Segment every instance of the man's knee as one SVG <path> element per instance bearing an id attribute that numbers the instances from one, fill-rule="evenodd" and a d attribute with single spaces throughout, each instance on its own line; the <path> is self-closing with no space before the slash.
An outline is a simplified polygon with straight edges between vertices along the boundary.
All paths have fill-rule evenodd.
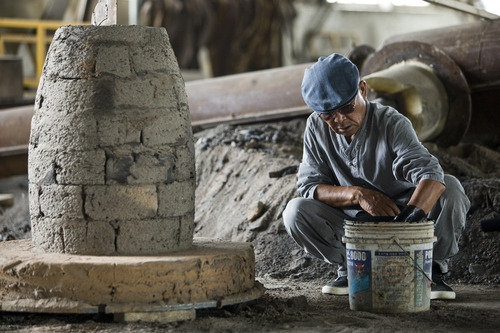
<path id="1" fill-rule="evenodd" d="M 284 211 L 283 212 L 283 222 L 286 229 L 288 231 L 295 229 L 298 220 L 298 215 L 301 209 L 300 207 L 305 203 L 303 202 L 307 199 L 301 198 L 294 198 L 288 202 Z"/>
<path id="2" fill-rule="evenodd" d="M 442 195 L 439 202 L 431 212 L 430 217 L 436 221 L 435 231 L 438 238 L 446 236 L 451 230 L 455 230 L 454 234 L 459 235 L 465 226 L 466 220 L 466 215 L 470 207 L 470 202 L 460 182 L 456 177 L 449 175 L 445 175 L 446 190 Z"/>
<path id="3" fill-rule="evenodd" d="M 470 201 L 465 193 L 462 185 L 459 180 L 455 177 L 447 174 L 444 179 L 445 181 L 446 188 L 442 196 L 443 199 L 448 201 L 454 204 L 462 205 L 466 213 L 470 207 Z"/>

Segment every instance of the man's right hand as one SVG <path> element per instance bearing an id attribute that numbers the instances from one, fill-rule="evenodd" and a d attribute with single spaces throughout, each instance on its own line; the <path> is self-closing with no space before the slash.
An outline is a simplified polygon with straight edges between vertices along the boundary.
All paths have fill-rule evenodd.
<path id="1" fill-rule="evenodd" d="M 400 209 L 392 199 L 380 192 L 362 187 L 356 186 L 336 186 L 324 184 L 319 184 L 316 189 L 314 198 L 334 207 L 343 207 L 347 206 L 360 205 L 362 209 L 373 216 L 395 216 L 400 213 Z"/>
<path id="2" fill-rule="evenodd" d="M 373 216 L 395 216 L 399 214 L 400 210 L 394 201 L 384 194 L 380 192 L 374 190 L 368 189 L 361 187 L 357 187 L 357 200 L 361 208 Z"/>

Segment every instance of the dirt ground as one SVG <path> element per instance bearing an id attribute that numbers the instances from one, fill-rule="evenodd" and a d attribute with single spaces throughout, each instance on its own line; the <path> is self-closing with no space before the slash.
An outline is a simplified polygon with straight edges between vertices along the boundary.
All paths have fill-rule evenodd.
<path id="1" fill-rule="evenodd" d="M 493 332 L 497 332 L 500 325 L 500 237 L 499 231 L 484 233 L 480 228 L 481 220 L 500 217 L 500 137 L 465 138 L 459 146 L 444 149 L 426 143 L 427 148 L 438 157 L 446 172 L 453 174 L 460 179 L 473 205 L 467 217 L 467 226 L 462 236 L 460 253 L 452 259 L 449 281 L 457 293 L 456 301 L 432 301 L 430 311 L 416 313 L 384 314 L 350 310 L 348 297 L 321 295 L 321 285 L 335 277 L 335 268 L 304 253 L 290 238 L 283 229 L 281 214 L 287 201 L 295 195 L 296 170 L 301 158 L 302 138 L 305 121 L 301 118 L 288 121 L 255 125 L 224 126 L 202 131 L 195 128 L 197 179 L 195 229 L 195 237 L 209 237 L 252 242 L 255 251 L 257 280 L 267 289 L 260 299 L 225 307 L 197 310 L 196 320 L 172 323 L 115 322 L 111 315 L 74 315 L 0 312 L 0 332 L 284 332 Z M 27 176 L 17 176 L 0 180 L 0 193 L 11 193 L 15 195 L 14 206 L 0 208 L 0 242 L 31 237 L 28 209 Z"/>

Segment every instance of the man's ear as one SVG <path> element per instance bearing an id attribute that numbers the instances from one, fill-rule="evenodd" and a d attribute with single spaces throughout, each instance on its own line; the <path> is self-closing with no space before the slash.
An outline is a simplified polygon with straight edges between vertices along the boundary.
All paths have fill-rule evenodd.
<path id="1" fill-rule="evenodd" d="M 363 80 L 362 79 L 359 83 L 359 90 L 360 90 L 362 95 L 365 100 L 367 96 L 367 86 L 365 81 Z"/>

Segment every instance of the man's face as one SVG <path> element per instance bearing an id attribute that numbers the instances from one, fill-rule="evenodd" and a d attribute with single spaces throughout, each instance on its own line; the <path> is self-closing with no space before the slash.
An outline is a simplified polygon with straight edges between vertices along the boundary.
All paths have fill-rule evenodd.
<path id="1" fill-rule="evenodd" d="M 354 99 L 345 106 L 327 113 L 318 114 L 321 119 L 326 122 L 331 129 L 336 133 L 345 136 L 349 143 L 351 141 L 362 125 L 366 112 L 366 105 L 365 101 L 366 97 L 366 83 L 362 80 L 359 85 L 359 89 Z"/>

